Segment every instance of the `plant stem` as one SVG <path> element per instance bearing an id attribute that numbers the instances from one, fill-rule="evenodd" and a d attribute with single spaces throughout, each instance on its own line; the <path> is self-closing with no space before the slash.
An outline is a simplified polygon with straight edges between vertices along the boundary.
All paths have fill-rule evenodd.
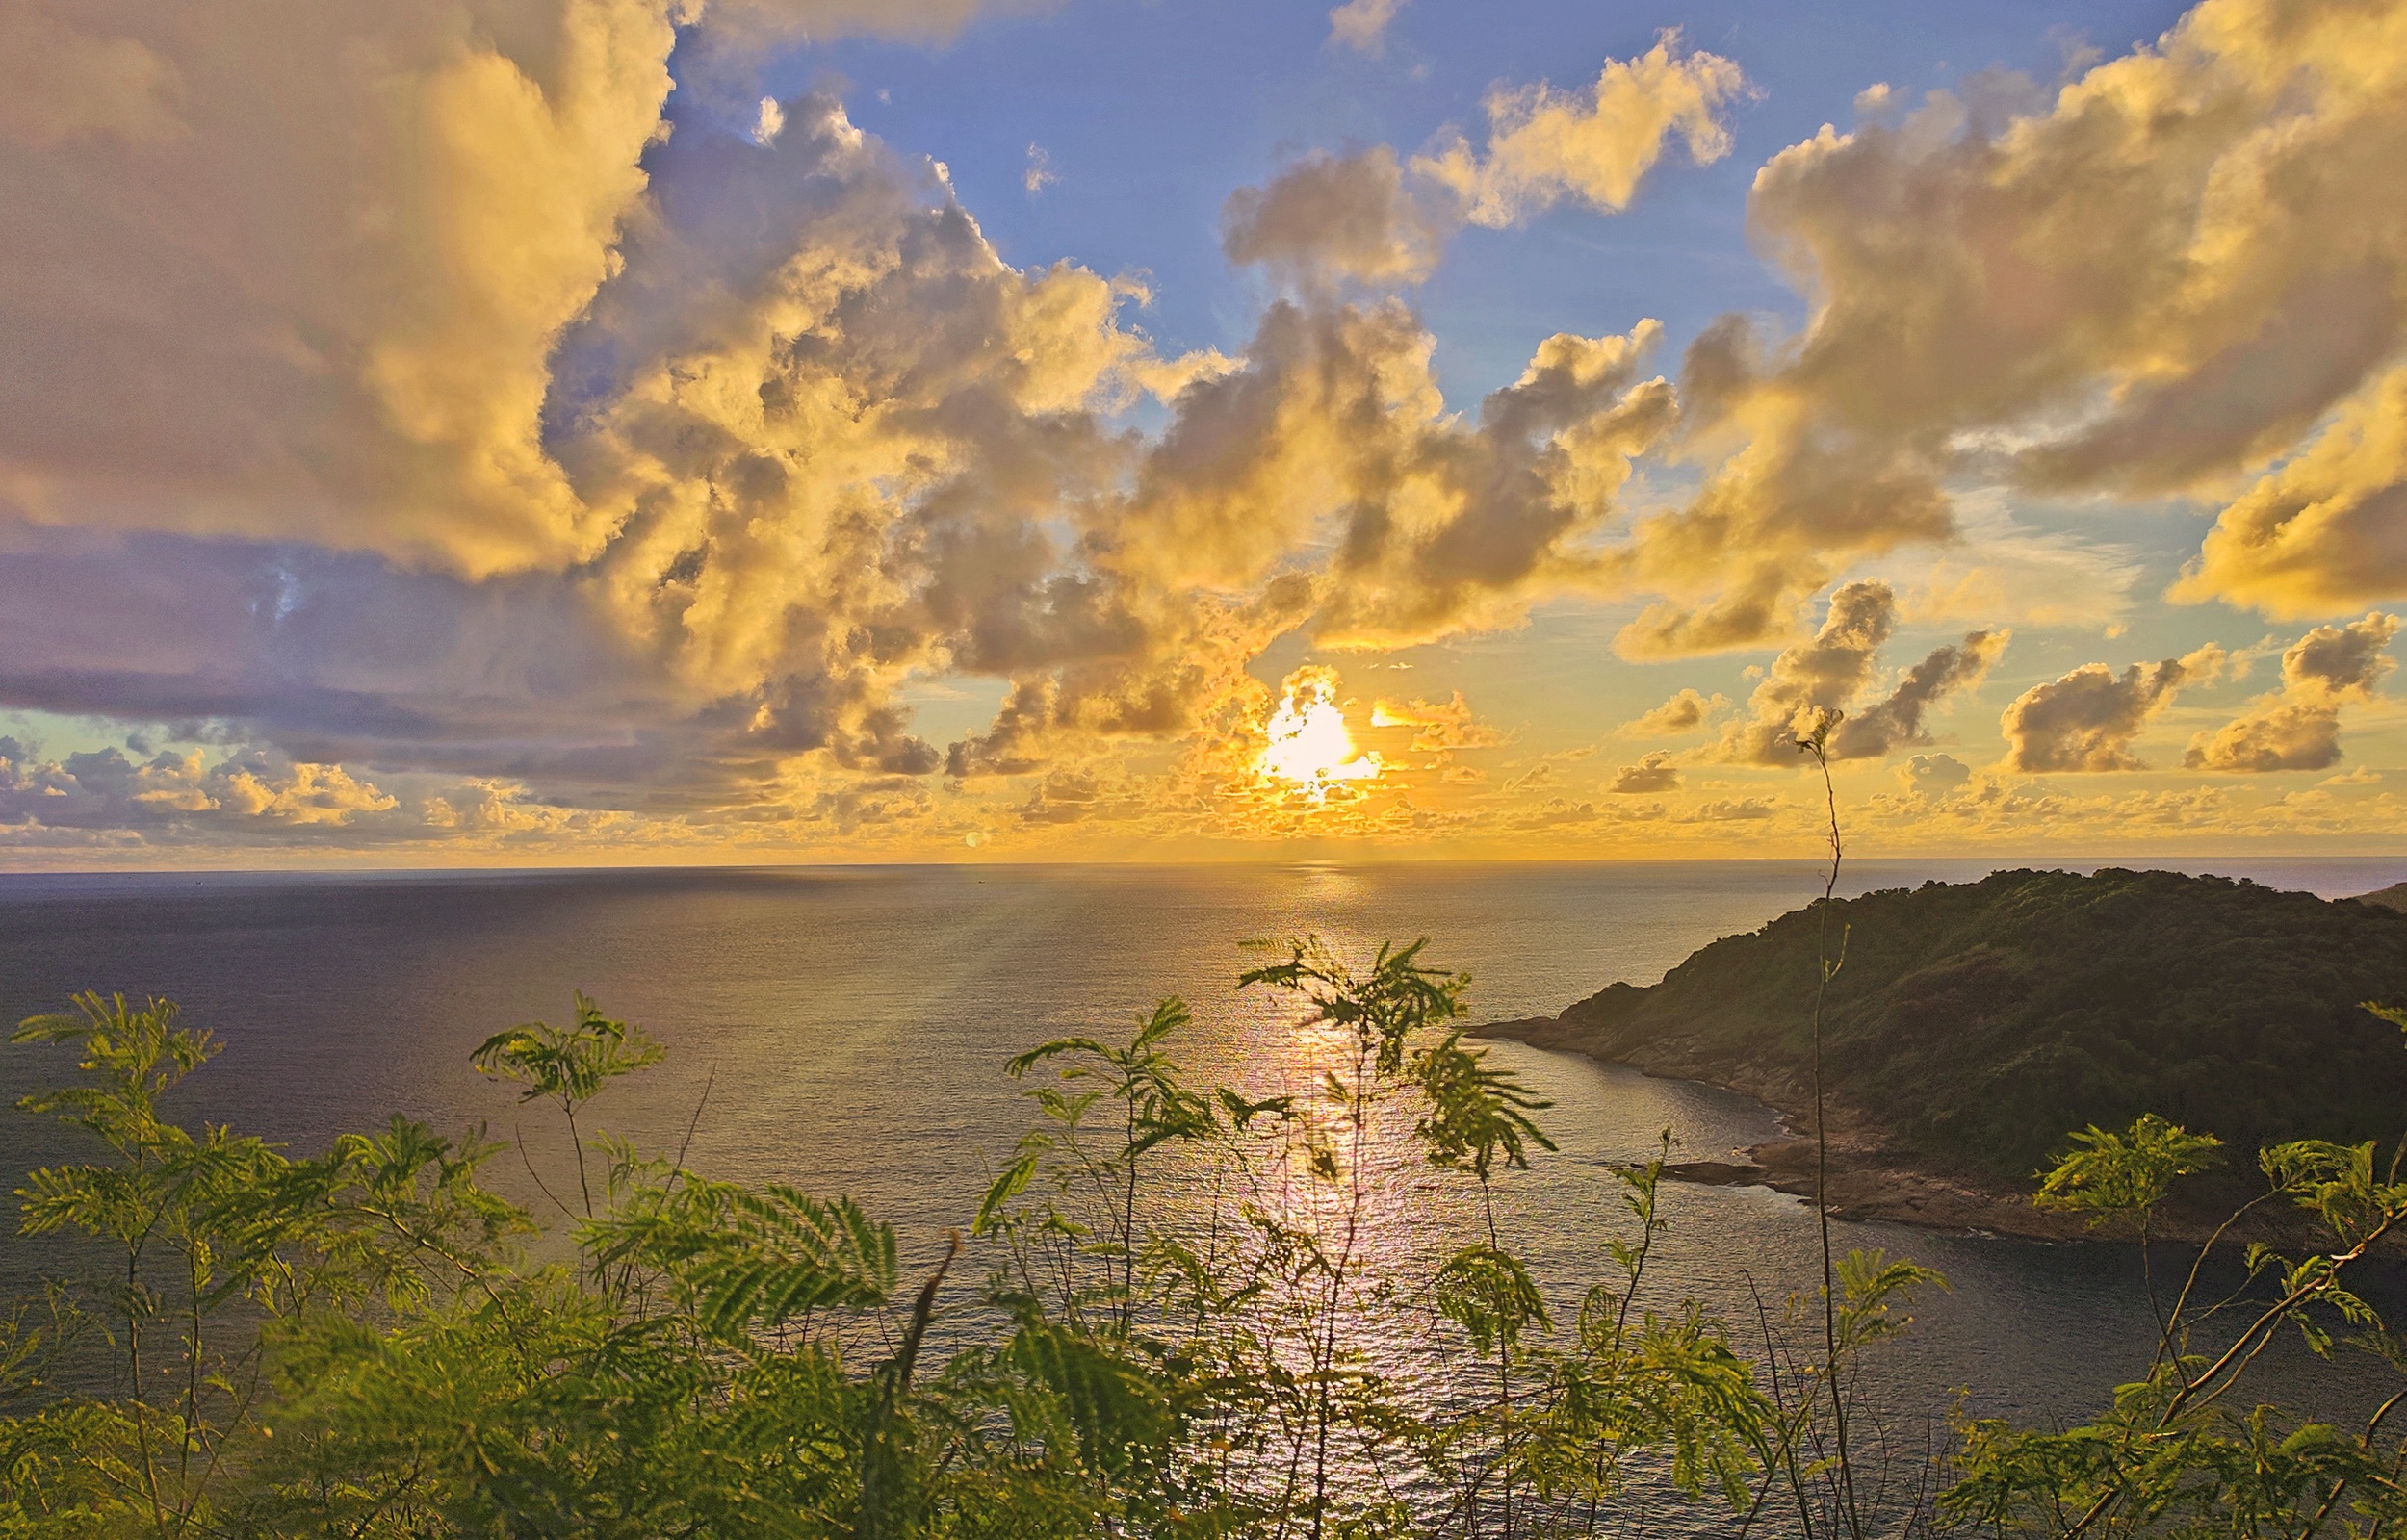
<path id="1" fill-rule="evenodd" d="M 1125 1338 L 1131 1332 L 1135 1295 L 1134 1284 L 1135 1250 L 1134 1242 L 1134 1214 L 1138 1188 L 1137 1154 L 1126 1155 L 1127 1166 L 1126 1198 L 1121 1226 L 1124 1254 L 1124 1296 L 1121 1305 L 1121 1334 Z M 1123 1149 L 1134 1150 L 1137 1129 L 1135 1091 L 1130 1089 L 1126 1100 L 1126 1129 Z"/>
<path id="2" fill-rule="evenodd" d="M 1359 1038 L 1353 1075 L 1347 1219 L 1337 1268 L 1332 1272 L 1323 1342 L 1319 1351 L 1314 1486 L 1310 1533 L 1312 1540 L 1321 1540 L 1327 1512 L 1328 1449 L 1332 1409 L 1330 1386 L 1333 1373 L 1338 1315 L 1358 1236 L 1364 1194 L 1361 1174 L 1368 1098 L 1366 1080 L 1372 1046 L 1367 1035 Z"/>
<path id="3" fill-rule="evenodd" d="M 1843 846 L 1835 801 L 1835 787 L 1828 764 L 1826 739 L 1831 721 L 1826 719 L 1810 738 L 1800 740 L 1800 746 L 1812 755 L 1825 784 L 1830 856 L 1818 930 L 1818 977 L 1811 1027 L 1812 1087 L 1816 1146 L 1815 1202 L 1820 1243 L 1825 1350 L 1825 1368 L 1832 1403 L 1837 1474 L 1842 1511 L 1852 1540 L 1862 1540 L 1863 1529 L 1856 1502 L 1849 1442 L 1846 1400 L 1839 1380 L 1836 1287 L 1827 1196 L 1827 1149 L 1825 1102 L 1823 1065 L 1823 1025 L 1828 982 L 1836 970 L 1829 957 L 1828 926 L 1843 858 Z"/>
<path id="4" fill-rule="evenodd" d="M 1500 1440 L 1498 1461 L 1502 1476 L 1501 1487 L 1504 1540 L 1512 1540 L 1514 1527 L 1512 1454 L 1510 1346 L 1501 1330 L 1497 1331 L 1498 1424 Z M 1501 1255 L 1502 1250 L 1495 1220 L 1490 1181 L 1485 1168 L 1479 1174 L 1483 1214 L 1490 1251 Z"/>

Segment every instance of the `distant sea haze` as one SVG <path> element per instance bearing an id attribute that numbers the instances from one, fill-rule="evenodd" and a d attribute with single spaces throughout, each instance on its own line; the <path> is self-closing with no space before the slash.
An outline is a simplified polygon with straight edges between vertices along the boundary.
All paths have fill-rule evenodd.
<path id="1" fill-rule="evenodd" d="M 597 1120 L 657 1150 L 689 1142 L 687 1164 L 711 1175 L 855 1195 L 924 1255 L 966 1220 L 1029 1114 L 1001 1065 L 1019 1048 L 1070 1032 L 1120 1035 L 1161 995 L 1182 994 L 1196 1011 L 1184 1056 L 1195 1077 L 1264 1094 L 1307 1088 L 1321 1072 L 1287 1003 L 1231 988 L 1263 955 L 1240 943 L 1317 934 L 1347 954 L 1427 936 L 1429 961 L 1471 974 L 1475 1019 L 1547 1014 L 1617 979 L 1650 984 L 1698 946 L 1802 905 L 1821 890 L 1810 861 L 1640 864 L 879 867 L 455 874 L 0 876 L 0 1010 L 11 1022 L 86 988 L 173 997 L 224 1049 L 181 1093 L 186 1120 L 225 1121 L 314 1154 L 338 1131 L 379 1125 L 397 1110 L 452 1132 L 476 1123 L 556 1150 L 547 1108 L 518 1104 L 469 1067 L 469 1050 L 504 1025 L 567 1018 L 578 988 L 665 1043 L 668 1063 L 596 1103 Z M 1976 1412 L 2072 1416 L 2144 1365 L 2151 1330 L 2126 1248 L 2057 1247 L 1851 1223 L 1844 1242 L 1912 1255 L 1952 1278 L 1885 1367 L 1900 1405 L 1941 1412 L 1951 1386 L 1989 1386 Z M 1718 1158 L 1776 1132 L 1772 1113 L 1743 1097 L 1502 1043 L 1493 1050 L 1556 1103 L 1542 1119 L 1563 1149 L 1506 1184 L 1506 1215 L 1542 1277 L 1579 1287 L 1600 1272 L 1599 1245 L 1620 1217 L 1609 1165 L 1644 1157 L 1668 1125 L 1689 1160 Z M 1668 1189 L 1663 1277 L 1735 1318 L 1813 1281 L 1811 1214 L 1797 1200 L 1757 1189 Z M 2179 861 L 2179 866 L 2342 897 L 2407 880 L 2407 860 Z M 1846 867 L 1842 892 L 1979 878 L 2004 861 L 1860 862 Z M 64 1131 L 11 1113 L 0 1118 L 0 1175 L 80 1155 Z M 9 1100 L 72 1070 L 61 1054 L 17 1047 L 0 1058 L 0 1093 Z M 514 1155 L 488 1168 L 492 1183 L 533 1208 L 544 1202 Z M 1438 1244 L 1450 1220 L 1405 1206 L 1399 1244 Z M 58 1256 L 14 1241 L 0 1250 L 7 1285 Z M 2045 860 L 2046 867 L 2166 863 Z"/>

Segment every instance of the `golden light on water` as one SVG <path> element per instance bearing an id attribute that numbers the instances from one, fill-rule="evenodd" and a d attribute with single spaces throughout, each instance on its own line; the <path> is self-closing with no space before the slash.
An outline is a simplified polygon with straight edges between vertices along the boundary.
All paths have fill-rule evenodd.
<path id="1" fill-rule="evenodd" d="M 1336 698 L 1337 678 L 1333 670 L 1309 664 L 1293 672 L 1282 683 L 1283 698 L 1265 727 L 1269 740 L 1257 758 L 1256 769 L 1263 777 L 1294 783 L 1320 799 L 1336 783 L 1376 780 L 1385 768 L 1376 752 L 1358 755 Z"/>

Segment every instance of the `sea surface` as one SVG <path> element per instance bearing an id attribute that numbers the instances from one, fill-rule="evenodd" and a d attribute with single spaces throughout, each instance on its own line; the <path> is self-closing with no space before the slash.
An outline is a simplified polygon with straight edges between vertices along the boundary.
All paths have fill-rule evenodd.
<path id="1" fill-rule="evenodd" d="M 1317 1081 L 1328 1052 L 1289 1001 L 1232 985 L 1266 957 L 1243 943 L 1314 935 L 1360 960 L 1384 941 L 1429 937 L 1428 961 L 1469 973 L 1475 1019 L 1547 1014 L 1617 979 L 1649 984 L 1705 942 L 1759 926 L 1820 892 L 1820 868 L 1801 861 L 1636 864 L 884 867 L 341 875 L 205 874 L 0 876 L 0 1018 L 58 1008 L 80 988 L 172 997 L 224 1050 L 178 1093 L 179 1112 L 318 1151 L 338 1132 L 379 1125 L 396 1110 L 448 1128 L 525 1133 L 539 1166 L 559 1152 L 548 1116 L 471 1070 L 469 1052 L 495 1030 L 529 1019 L 566 1020 L 577 988 L 666 1044 L 667 1063 L 597 1102 L 595 1120 L 710 1174 L 852 1195 L 898 1227 L 915 1259 L 966 1220 L 1032 1115 L 1002 1064 L 1022 1047 L 1067 1033 L 1123 1034 L 1163 995 L 1184 996 L 1196 1014 L 1183 1049 L 1195 1076 L 1267 1094 Z M 1966 1412 L 2047 1421 L 2080 1418 L 2144 1368 L 2153 1332 L 2131 1247 L 2055 1245 L 1851 1222 L 1839 1245 L 1882 1247 L 1939 1269 L 1951 1286 L 1919 1301 L 1913 1331 L 1878 1360 L 1886 1402 L 1906 1417 L 1943 1418 L 1961 1390 Z M 1743 1097 L 1510 1043 L 1493 1050 L 1554 1104 L 1543 1119 L 1562 1148 L 1504 1185 L 1504 1227 L 1543 1276 L 1574 1290 L 1604 1274 L 1601 1242 L 1626 1230 L 1612 1165 L 1644 1157 L 1668 1127 L 1686 1160 L 1720 1157 L 1777 1132 L 1770 1111 Z M 1668 1186 L 1653 1284 L 1663 1304 L 1692 1293 L 1737 1322 L 1816 1281 L 1813 1217 L 1800 1201 L 1761 1190 Z M 2407 860 L 2204 861 L 2184 866 L 2339 897 L 2407 879 Z M 0 1164 L 11 1173 L 79 1154 L 63 1130 L 0 1111 Z M 1842 892 L 1977 879 L 1996 862 L 1851 863 Z M 0 1097 L 9 1101 L 71 1067 L 54 1050 L 0 1051 Z M 0 1239 L 0 1280 L 18 1287 L 52 1257 L 21 1241 Z M 1456 1220 L 1408 1200 L 1383 1223 L 1436 1233 Z M 505 1159 L 490 1169 L 496 1186 L 541 1207 L 525 1169 Z M 2268 1383 L 2295 1391 L 2301 1356 L 2286 1349 Z M 2376 1381 L 2352 1369 L 2335 1393 L 2353 1402 Z"/>

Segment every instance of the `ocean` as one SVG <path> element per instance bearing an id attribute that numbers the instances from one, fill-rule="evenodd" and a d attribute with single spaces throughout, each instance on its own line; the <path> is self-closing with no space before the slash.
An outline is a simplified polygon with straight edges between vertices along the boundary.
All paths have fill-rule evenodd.
<path id="1" fill-rule="evenodd" d="M 1547 1014 L 1618 978 L 1649 984 L 1701 944 L 1761 924 L 1820 892 L 1820 869 L 1809 862 L 1127 867 L 945 866 L 473 873 L 0 876 L 0 1010 L 11 1021 L 85 988 L 168 997 L 224 1051 L 179 1092 L 178 1112 L 314 1150 L 400 1111 L 442 1127 L 525 1133 L 538 1166 L 560 1149 L 548 1116 L 471 1070 L 469 1051 L 492 1032 L 526 1019 L 565 1020 L 577 988 L 666 1044 L 666 1064 L 605 1093 L 593 1120 L 658 1150 L 688 1141 L 687 1165 L 712 1175 L 851 1195 L 898 1227 L 915 1260 L 962 1225 L 1032 1114 L 1001 1065 L 1020 1048 L 1071 1032 L 1122 1036 L 1161 996 L 1182 995 L 1196 1014 L 1182 1050 L 1195 1077 L 1269 1094 L 1316 1081 L 1321 1064 L 1289 1001 L 1231 986 L 1265 956 L 1243 943 L 1312 935 L 1358 958 L 1385 941 L 1429 937 L 1428 961 L 1469 973 L 1475 1019 Z M 2153 1332 L 2130 1246 L 2046 1245 L 1874 1224 L 1840 1224 L 1840 1244 L 1914 1257 L 1951 1280 L 1918 1303 L 1913 1331 L 1877 1360 L 1889 1405 L 1937 1420 L 1951 1408 L 2046 1421 L 2079 1418 L 2145 1366 Z M 1554 1104 L 1542 1119 L 1562 1147 L 1502 1185 L 1504 1227 L 1544 1278 L 1574 1291 L 1604 1272 L 1601 1243 L 1622 1224 L 1613 1164 L 1643 1158 L 1669 1127 L 1684 1159 L 1718 1158 L 1777 1131 L 1771 1112 L 1744 1097 L 1513 1044 L 1493 1050 Z M 1765 1190 L 1668 1186 L 1655 1281 L 1665 1302 L 1691 1293 L 1734 1321 L 1816 1282 L 1813 1216 L 1801 1202 Z M 2407 879 L 2407 860 L 2183 862 L 2185 866 L 2335 897 Z M 1859 862 L 1844 869 L 1842 892 L 1979 878 L 1998 862 Z M 0 1161 L 13 1172 L 77 1154 L 64 1130 L 0 1114 Z M 0 1095 L 12 1100 L 69 1067 L 56 1051 L 18 1047 L 0 1055 Z M 1456 1221 L 1410 1204 L 1390 1219 L 1407 1249 Z M 21 1288 L 51 1251 L 10 1240 L 0 1276 Z M 536 1204 L 525 1170 L 510 1157 L 490 1168 L 495 1186 Z M 2268 1383 L 2292 1382 L 2298 1355 L 2287 1348 Z"/>

